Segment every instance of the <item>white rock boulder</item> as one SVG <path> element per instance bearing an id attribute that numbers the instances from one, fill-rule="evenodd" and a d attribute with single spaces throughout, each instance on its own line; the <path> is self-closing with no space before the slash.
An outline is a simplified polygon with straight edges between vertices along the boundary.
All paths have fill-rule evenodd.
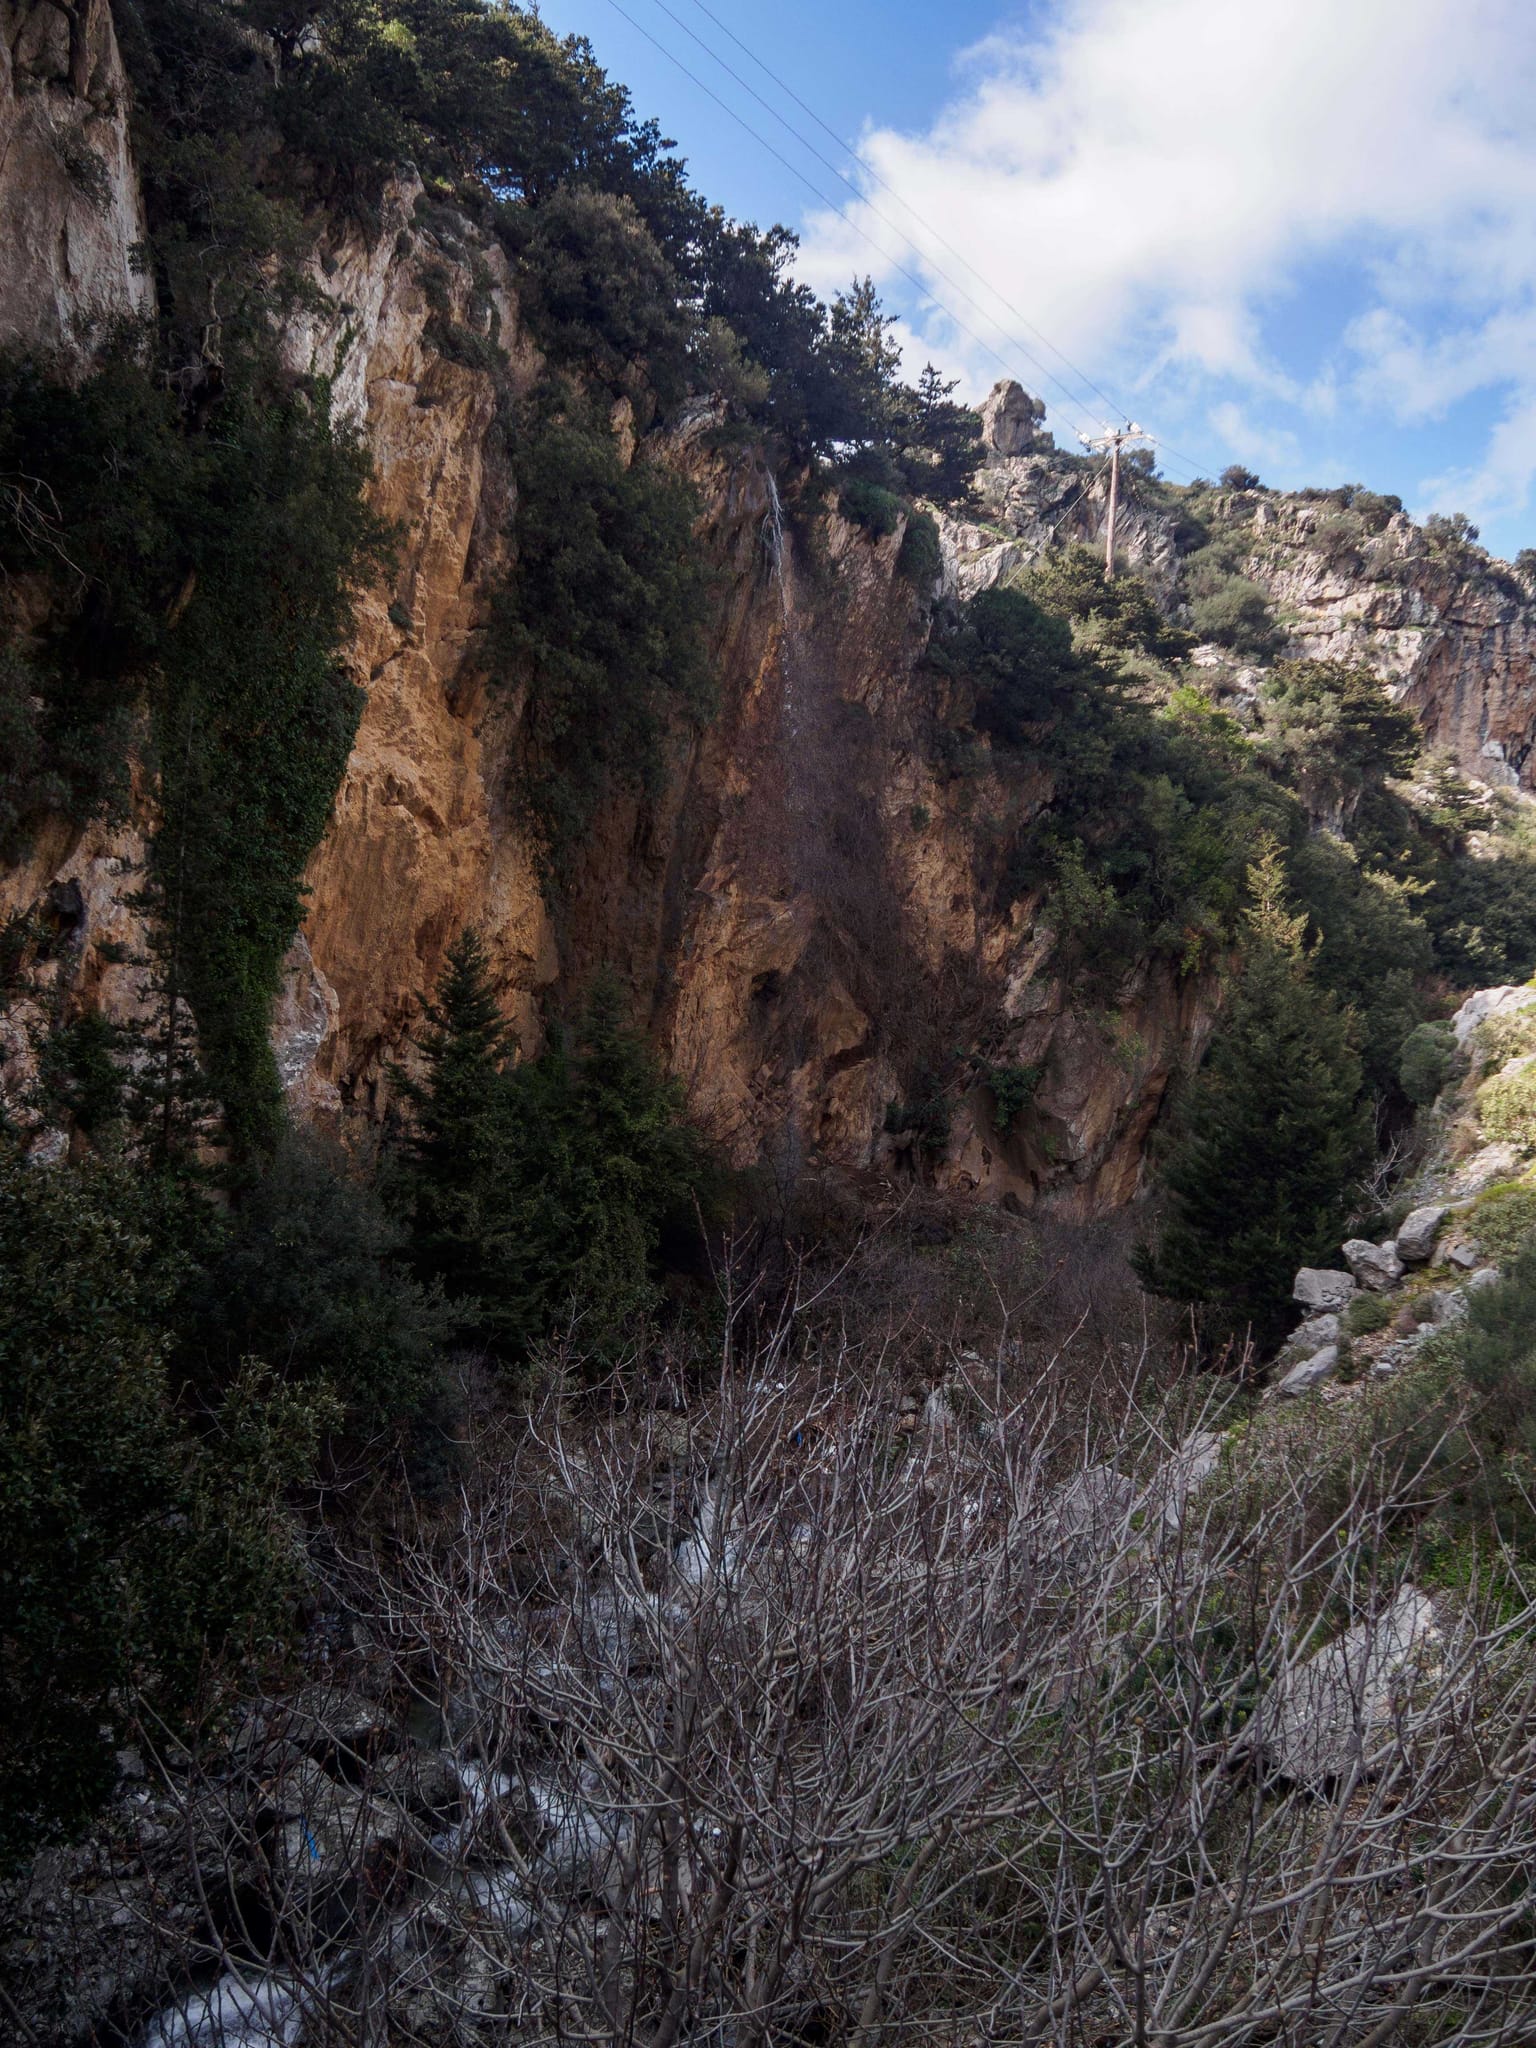
<path id="1" fill-rule="evenodd" d="M 1395 1239 L 1396 1253 L 1401 1260 L 1410 1264 L 1423 1264 L 1431 1258 L 1438 1235 L 1448 1211 L 1444 1205 L 1425 1205 L 1414 1209 L 1399 1227 Z"/>
<path id="2" fill-rule="evenodd" d="M 1293 1288 L 1293 1299 L 1303 1306 L 1316 1312 L 1338 1313 L 1347 1305 L 1357 1286 L 1351 1273 L 1327 1269 L 1302 1268 L 1297 1273 Z"/>
<path id="3" fill-rule="evenodd" d="M 1393 1239 L 1377 1244 L 1364 1240 L 1349 1240 L 1342 1248 L 1344 1256 L 1356 1281 L 1362 1286 L 1378 1292 L 1388 1292 L 1403 1276 L 1405 1269 Z"/>
<path id="4" fill-rule="evenodd" d="M 1456 1171 L 1449 1185 L 1449 1191 L 1455 1198 L 1476 1195 L 1494 1183 L 1516 1177 L 1522 1170 L 1524 1156 L 1518 1145 L 1505 1141 L 1498 1141 L 1484 1147 L 1465 1161 Z"/>
<path id="5" fill-rule="evenodd" d="M 1337 1343 L 1341 1328 L 1339 1316 L 1333 1312 L 1311 1316 L 1296 1327 L 1287 1341 L 1281 1355 L 1289 1362 L 1312 1355 L 1324 1346 Z"/>
<path id="6" fill-rule="evenodd" d="M 1495 1017 L 1512 1016 L 1536 1006 L 1536 987 L 1505 985 L 1475 992 L 1464 1001 L 1451 1020 L 1458 1048 L 1465 1050 L 1473 1034 L 1480 1025 Z"/>
<path id="7" fill-rule="evenodd" d="M 1260 1738 L 1281 1770 L 1294 1781 L 1316 1783 L 1339 1777 L 1358 1761 L 1368 1772 L 1397 1712 L 1408 1703 L 1413 1690 L 1432 1670 L 1441 1636 L 1433 1600 L 1412 1585 L 1402 1587 L 1385 1611 L 1355 1624 L 1289 1672 L 1268 1712 L 1262 1706 L 1255 1718 Z"/>
<path id="8" fill-rule="evenodd" d="M 1330 1377 L 1337 1368 L 1339 1361 L 1339 1349 L 1337 1345 L 1328 1345 L 1292 1367 L 1275 1386 L 1276 1397 L 1283 1399 L 1297 1398 Z"/>

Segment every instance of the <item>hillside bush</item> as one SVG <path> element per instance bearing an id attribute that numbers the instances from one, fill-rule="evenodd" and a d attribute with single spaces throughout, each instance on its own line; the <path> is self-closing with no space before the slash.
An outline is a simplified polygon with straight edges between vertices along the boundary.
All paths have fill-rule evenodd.
<path id="1" fill-rule="evenodd" d="M 1472 1222 L 1478 1244 L 1485 1256 L 1503 1266 L 1511 1261 L 1536 1231 L 1536 1188 L 1522 1187 L 1489 1195 L 1478 1202 Z"/>
<path id="2" fill-rule="evenodd" d="M 1416 763 L 1423 740 L 1418 721 L 1409 708 L 1394 703 L 1380 675 L 1364 666 L 1327 660 L 1295 660 L 1282 662 L 1264 682 L 1262 696 L 1264 745 L 1315 813 L 1351 814 L 1367 789 L 1379 789 L 1389 778 L 1407 775 Z"/>
<path id="3" fill-rule="evenodd" d="M 900 525 L 903 515 L 902 501 L 894 492 L 867 478 L 853 477 L 839 486 L 838 501 L 840 511 L 844 517 L 877 539 L 888 537 Z"/>
<path id="4" fill-rule="evenodd" d="M 1138 651 L 1155 657 L 1172 658 L 1189 651 L 1189 636 L 1166 621 L 1145 581 L 1135 574 L 1121 573 L 1108 580 L 1100 551 L 1079 544 L 1044 554 L 1023 577 L 1021 587 L 1043 610 L 1073 622 L 1087 646 L 1121 652 Z"/>
<path id="5" fill-rule="evenodd" d="M 1454 1031 L 1446 1022 L 1416 1024 L 1403 1041 L 1399 1057 L 1399 1083 L 1405 1095 L 1414 1105 L 1427 1106 L 1436 1100 L 1456 1071 L 1459 1061 Z"/>
<path id="6" fill-rule="evenodd" d="M 1013 896 L 1044 887 L 1053 897 L 1052 917 L 1083 975 L 1109 992 L 1130 964 L 1150 949 L 1191 970 L 1231 933 L 1241 909 L 1253 839 L 1274 801 L 1268 788 L 1248 770 L 1244 744 L 1232 724 L 1180 698 L 1161 711 L 1132 697 L 1123 678 L 1090 650 L 1074 648 L 1070 626 L 1019 591 L 998 589 L 981 593 L 964 608 L 955 630 L 935 643 L 929 658 L 944 671 L 963 677 L 975 693 L 975 724 L 994 741 L 994 762 L 1005 772 L 1017 764 L 1049 777 L 1050 798 L 1009 833 L 1002 887 Z"/>
<path id="7" fill-rule="evenodd" d="M 1233 575 L 1207 594 L 1194 597 L 1190 605 L 1190 627 L 1197 641 L 1210 641 L 1226 647 L 1245 661 L 1263 661 L 1273 654 L 1283 638 L 1276 626 L 1268 600 L 1259 586 L 1243 576 Z"/>
<path id="8" fill-rule="evenodd" d="M 526 410 L 513 454 L 519 487 L 514 568 L 495 599 L 489 651 L 505 676 L 526 685 L 524 788 L 552 875 L 563 874 L 601 804 L 619 789 L 652 794 L 660 785 L 672 723 L 700 722 L 712 708 L 713 690 L 701 635 L 708 576 L 695 537 L 697 498 L 688 485 L 641 452 L 626 467 L 608 422 L 594 406 L 567 390 Z"/>
<path id="9" fill-rule="evenodd" d="M 443 1353 L 453 1322 L 439 1291 L 423 1287 L 403 1266 L 407 1235 L 357 1164 L 314 1133 L 287 1133 L 260 1171 L 248 1179 L 227 1219 L 220 1222 L 178 1307 L 175 1363 L 210 1402 L 237 1375 L 243 1358 L 260 1358 L 280 1381 L 335 1397 L 337 1447 L 364 1442 L 375 1468 L 391 1452 L 406 1458 L 416 1483 L 441 1473 L 448 1459 L 443 1431 L 448 1406 Z"/>
<path id="10" fill-rule="evenodd" d="M 909 511 L 897 560 L 898 570 L 921 596 L 930 597 L 942 573 L 943 561 L 938 524 L 931 514 L 922 510 Z"/>
<path id="11" fill-rule="evenodd" d="M 1362 1290 L 1349 1302 L 1342 1319 L 1343 1328 L 1350 1337 L 1359 1337 L 1373 1334 L 1386 1328 L 1392 1320 L 1396 1310 L 1385 1296 Z"/>
<path id="12" fill-rule="evenodd" d="M 1402 1044 L 1424 1015 L 1421 981 L 1433 965 L 1432 945 L 1420 909 L 1421 900 L 1397 878 L 1367 865 L 1349 843 L 1328 833 L 1310 832 L 1303 826 L 1294 833 L 1287 851 L 1287 873 L 1298 906 L 1307 912 L 1311 977 L 1353 1013 L 1366 1086 L 1377 1099 L 1390 1098 L 1398 1086 Z"/>
<path id="13" fill-rule="evenodd" d="M 253 1368 L 237 1370 L 201 1433 L 176 1411 L 167 1366 L 169 1320 L 202 1224 L 196 1200 L 109 1162 L 39 1170 L 0 1138 L 0 1863 L 10 1863 L 79 1828 L 110 1793 L 129 1716 L 144 1708 L 182 1727 L 219 1668 L 277 1631 L 292 1557 L 279 1506 L 282 1483 L 309 1467 L 325 1408 L 274 1391 Z"/>

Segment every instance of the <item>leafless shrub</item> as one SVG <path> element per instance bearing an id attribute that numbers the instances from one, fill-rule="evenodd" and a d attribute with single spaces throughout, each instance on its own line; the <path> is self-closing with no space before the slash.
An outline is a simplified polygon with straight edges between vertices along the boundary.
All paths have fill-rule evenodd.
<path id="1" fill-rule="evenodd" d="M 1110 1374 L 1087 1405 L 1072 1371 L 1019 1373 L 1007 1358 L 957 1360 L 920 1404 L 888 1357 L 822 1337 L 804 1349 L 791 1317 L 745 1367 L 731 1356 L 679 1406 L 548 1398 L 465 1489 L 455 1512 L 346 1567 L 336 1588 L 370 1641 L 366 1695 L 317 1693 L 255 1711 L 206 1771 L 166 1771 L 199 1890 L 206 1977 L 153 2023 L 156 2048 L 287 2042 L 767 2043 L 877 2040 L 922 2028 L 950 2042 L 1214 2044 L 1525 2041 L 1536 2024 L 1528 1869 L 1536 1847 L 1536 1707 L 1529 1603 L 1512 1559 L 1484 1558 L 1468 1576 L 1499 1599 L 1427 1594 L 1412 1582 L 1411 1520 L 1429 1494 L 1437 1451 L 1420 1430 L 1382 1437 L 1252 1427 L 1225 1435 L 1186 1399 L 1178 1425 L 1149 1380 Z"/>

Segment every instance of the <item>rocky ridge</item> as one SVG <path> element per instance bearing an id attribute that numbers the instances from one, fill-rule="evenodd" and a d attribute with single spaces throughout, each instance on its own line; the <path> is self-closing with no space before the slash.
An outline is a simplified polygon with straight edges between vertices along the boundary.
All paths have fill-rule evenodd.
<path id="1" fill-rule="evenodd" d="M 1431 743 L 1449 753 L 1467 773 L 1495 786 L 1536 790 L 1536 596 L 1513 570 L 1473 545 L 1439 543 L 1402 511 L 1382 516 L 1376 531 L 1348 518 L 1327 495 L 1212 489 L 1201 503 L 1201 516 L 1237 537 L 1239 570 L 1269 598 L 1288 654 L 1365 663 L 1385 676 L 1399 700 L 1414 708 Z M 985 407 L 987 459 L 977 480 L 985 517 L 944 522 L 945 578 L 960 595 L 1007 580 L 1061 539 L 1102 543 L 1108 486 L 1082 458 L 1062 455 L 1042 436 L 1018 386 L 998 385 Z M 1117 524 L 1117 551 L 1167 605 L 1179 606 L 1181 519 L 1167 493 L 1129 474 Z M 1194 651 L 1214 686 L 1240 703 L 1253 691 L 1254 672 L 1222 647 L 1207 643 Z"/>

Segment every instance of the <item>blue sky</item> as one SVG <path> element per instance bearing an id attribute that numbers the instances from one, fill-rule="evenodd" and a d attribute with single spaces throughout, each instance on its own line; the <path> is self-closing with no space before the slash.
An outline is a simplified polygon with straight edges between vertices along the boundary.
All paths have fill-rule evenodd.
<path id="1" fill-rule="evenodd" d="M 1005 370 L 1048 399 L 1060 438 L 1127 413 L 1157 432 L 1170 476 L 1244 461 L 1277 485 L 1358 481 L 1399 493 L 1414 511 L 1468 510 L 1499 554 L 1536 544 L 1536 21 L 1527 0 L 980 0 L 776 0 L 543 0 L 547 23 L 589 36 L 600 59 L 677 141 L 701 189 L 736 213 L 800 229 L 803 273 L 824 290 L 869 269 L 902 322 L 913 371 L 930 355 L 978 395 Z M 720 67 L 720 56 L 853 181 L 858 198 Z M 848 217 L 838 219 L 791 169 L 750 137 L 702 87 L 729 103 Z M 840 149 L 729 39 L 732 32 L 845 140 Z"/>

